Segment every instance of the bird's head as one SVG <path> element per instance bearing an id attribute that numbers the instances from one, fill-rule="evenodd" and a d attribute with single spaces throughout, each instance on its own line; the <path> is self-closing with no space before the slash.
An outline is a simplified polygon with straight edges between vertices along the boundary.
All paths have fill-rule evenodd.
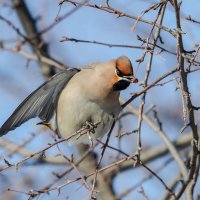
<path id="1" fill-rule="evenodd" d="M 131 83 L 137 83 L 138 81 L 138 79 L 134 77 L 134 74 L 131 62 L 126 56 L 122 56 L 117 59 L 116 60 L 114 68 L 115 71 L 113 81 L 113 90 L 116 91 L 123 90 L 127 88 L 130 84 Z"/>

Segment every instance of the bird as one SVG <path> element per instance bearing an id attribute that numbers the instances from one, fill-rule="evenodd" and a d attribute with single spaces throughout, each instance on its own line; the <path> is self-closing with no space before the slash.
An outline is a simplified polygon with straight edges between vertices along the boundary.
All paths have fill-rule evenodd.
<path id="1" fill-rule="evenodd" d="M 29 95 L 16 109 L 13 113 L 2 126 L 0 129 L 0 137 L 15 129 L 30 119 L 38 117 L 42 121 L 37 124 L 42 124 L 47 126 L 51 129 L 59 136 L 66 139 L 76 132 L 80 130 L 80 136 L 78 137 L 72 137 L 69 141 L 70 144 L 89 143 L 88 134 L 82 134 L 86 129 L 81 132 L 81 128 L 86 127 L 93 127 L 92 135 L 90 133 L 90 139 L 96 139 L 102 137 L 111 128 L 112 124 L 117 118 L 122 108 L 119 101 L 120 91 L 124 90 L 132 83 L 137 83 L 138 79 L 134 75 L 132 64 L 129 58 L 125 56 L 119 56 L 121 57 L 104 62 L 98 62 L 90 64 L 82 68 L 72 68 L 63 70 L 52 76 L 49 80 L 45 82 Z"/>

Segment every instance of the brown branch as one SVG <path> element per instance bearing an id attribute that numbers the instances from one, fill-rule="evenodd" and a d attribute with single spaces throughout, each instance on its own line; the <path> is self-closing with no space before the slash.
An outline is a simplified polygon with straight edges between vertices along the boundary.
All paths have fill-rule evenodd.
<path id="1" fill-rule="evenodd" d="M 107 43 L 96 41 L 85 40 L 73 38 L 70 38 L 65 36 L 61 41 L 60 39 L 60 42 L 64 42 L 67 41 L 84 43 L 95 44 L 106 46 L 112 48 L 112 47 L 127 48 L 131 48 L 144 50 L 145 48 L 146 47 L 139 46 L 127 45 L 117 44 L 113 44 Z M 147 48 L 147 50 L 151 50 L 151 48 Z"/>
<path id="2" fill-rule="evenodd" d="M 26 148 L 21 145 L 16 144 L 9 140 L 4 138 L 1 138 L 0 142 L 0 146 L 8 150 L 9 152 L 9 154 L 5 156 L 9 156 L 12 152 L 12 154 L 15 153 L 21 155 L 19 156 L 27 157 L 31 157 L 29 156 L 35 154 L 27 148 Z M 43 164 L 47 163 L 52 164 L 65 164 L 67 163 L 65 159 L 63 159 L 60 157 L 58 157 L 47 155 L 44 157 L 40 157 L 40 155 L 39 154 L 37 158 L 37 156 L 33 158 L 39 159 L 38 160 L 40 164 L 44 163 Z M 1 160 L 2 158 L 4 156 L 1 156 Z M 24 143 L 23 144 L 24 146 Z"/>
<path id="3" fill-rule="evenodd" d="M 52 29 L 56 26 L 62 21 L 76 12 L 82 7 L 80 6 L 76 6 L 76 7 L 72 9 L 68 12 L 65 14 L 61 16 L 56 16 L 56 17 L 55 21 L 43 29 L 37 33 L 38 34 L 33 37 L 35 37 L 40 36 L 44 34 Z M 89 0 L 87 0 L 83 1 L 83 2 L 87 3 Z"/>
<path id="4" fill-rule="evenodd" d="M 142 150 L 141 137 L 141 129 L 143 117 L 143 111 L 145 103 L 146 97 L 147 92 L 144 92 L 142 96 L 142 99 L 140 104 L 138 117 L 137 132 L 138 135 L 137 140 L 137 152 L 136 152 L 140 158 L 140 151 Z M 142 57 L 139 62 L 143 62 L 146 55 L 146 50 L 148 46 L 150 39 L 151 36 L 156 23 L 158 20 L 159 18 L 159 25 L 163 24 L 162 23 L 165 11 L 166 4 L 162 4 L 158 12 L 155 20 L 148 37 L 146 41 L 146 45 L 144 53 Z M 146 87 L 147 87 L 148 79 L 151 71 L 151 67 L 154 53 L 150 52 L 149 60 L 147 64 L 145 77 L 143 82 L 143 86 Z M 153 50 L 154 52 L 155 46 L 160 35 L 160 28 L 157 28 L 155 39 L 154 38 L 152 50 Z"/>
<path id="5" fill-rule="evenodd" d="M 78 42 L 82 43 L 86 43 L 100 45 L 106 46 L 112 48 L 112 47 L 123 48 L 129 48 L 144 50 L 146 47 L 146 51 L 150 51 L 153 52 L 152 48 L 150 47 L 137 46 L 133 45 L 121 44 L 114 44 L 102 42 L 97 41 L 85 40 L 75 38 L 71 38 L 64 36 L 62 40 L 60 40 L 60 42 L 71 41 L 71 42 L 80 43 Z M 155 44 L 154 46 L 160 49 L 162 53 L 163 52 L 166 52 L 173 55 L 176 55 L 176 53 L 167 49 L 162 47 L 162 46 Z M 153 45 L 149 40 L 149 45 L 153 46 Z M 146 43 L 146 40 L 142 40 L 143 43 Z"/>
<path id="6" fill-rule="evenodd" d="M 101 184 L 102 183 L 97 183 L 97 179 L 98 171 L 99 168 L 102 160 L 105 153 L 106 148 L 110 139 L 111 134 L 115 125 L 115 120 L 112 124 L 112 125 L 108 133 L 106 141 L 104 146 L 103 146 L 101 154 L 96 166 L 96 170 L 95 171 L 93 180 L 92 189 L 90 193 L 90 198 L 91 200 L 97 198 L 94 195 L 94 191 L 96 186 L 96 182 L 97 184 Z M 115 199 L 115 197 L 114 192 L 110 197 L 110 198 Z M 112 189 L 110 186 L 109 190 L 112 191 Z"/>
<path id="7" fill-rule="evenodd" d="M 121 199 L 125 197 L 130 193 L 132 192 L 139 187 L 142 186 L 143 183 L 153 178 L 154 176 L 152 174 L 148 174 L 150 175 L 146 176 L 139 181 L 138 183 L 134 184 L 135 185 L 131 187 L 127 189 L 126 189 L 118 195 L 117 199 Z M 163 170 L 166 166 L 172 162 L 172 159 L 171 158 L 169 159 L 165 162 L 163 163 L 161 167 L 157 168 L 154 172 L 157 174 Z"/>
<path id="8" fill-rule="evenodd" d="M 185 183 L 178 193 L 177 197 L 180 198 L 185 190 L 186 190 L 186 198 L 189 200 L 193 199 L 193 191 L 198 175 L 199 163 L 199 139 L 197 127 L 195 123 L 194 108 L 191 101 L 189 89 L 188 87 L 187 74 L 184 68 L 184 59 L 182 55 L 184 52 L 183 42 L 182 38 L 182 34 L 180 33 L 181 29 L 180 14 L 180 7 L 181 5 L 177 3 L 177 0 L 173 0 L 175 13 L 176 17 L 176 27 L 178 31 L 177 32 L 177 60 L 179 68 L 179 73 L 181 82 L 181 86 L 182 96 L 184 103 L 183 108 L 187 110 L 183 112 L 183 118 L 189 117 L 188 118 L 188 124 L 190 125 L 192 132 L 193 137 L 192 152 L 190 163 L 190 166 L 188 178 L 185 181 Z"/>
<path id="9" fill-rule="evenodd" d="M 130 155 L 124 152 L 123 151 L 111 146 L 107 145 L 107 147 L 122 154 L 126 156 L 126 158 L 130 158 L 131 158 L 132 162 L 132 168 L 137 166 L 138 165 L 143 167 L 148 171 L 156 178 L 160 181 L 167 191 L 176 199 L 176 197 L 174 193 L 170 190 L 162 178 L 159 176 L 145 164 L 144 163 L 142 160 L 138 160 L 138 156 L 134 154 L 134 156 L 130 156 Z M 109 169 L 113 170 L 113 168 L 115 165 L 113 166 L 113 164 L 109 165 L 113 167 L 110 167 L 106 168 Z M 117 167 L 118 170 L 119 168 L 119 167 L 121 163 L 121 162 L 119 163 L 117 162 L 119 161 L 115 162 L 119 164 L 116 165 Z M 104 145 L 106 144 L 104 143 L 99 140 L 97 141 Z M 112 172 L 109 172 L 109 174 L 112 174 Z M 130 159 L 126 160 L 128 161 Z"/>
<path id="10" fill-rule="evenodd" d="M 36 53 L 40 61 L 40 59 L 41 55 L 47 57 L 49 57 L 49 53 L 46 45 L 40 36 L 42 34 L 38 35 L 39 31 L 38 31 L 34 21 L 24 1 L 22 0 L 12 0 L 13 4 L 17 12 L 22 24 L 23 25 L 26 32 L 30 37 L 34 38 L 35 44 L 35 46 L 32 46 L 33 51 Z M 104 177 L 100 175 L 99 176 L 99 181 L 102 181 L 98 185 L 97 189 L 101 191 L 100 195 L 102 199 L 114 199 L 115 197 L 110 189 L 109 184 L 104 181 L 103 183 Z M 54 68 L 49 68 L 49 65 L 45 65 L 42 63 L 40 63 L 42 71 L 45 77 L 48 78 L 54 74 L 55 72 Z M 84 160 L 83 162 L 83 166 L 85 162 L 90 163 L 96 163 L 96 159 L 93 155 L 92 152 L 88 157 L 89 160 Z M 84 153 L 85 148 L 82 148 L 83 145 L 78 145 L 78 148 L 81 155 Z M 94 171 L 96 167 L 94 169 L 92 165 L 87 168 Z M 42 43 L 42 47 L 38 49 L 38 48 Z M 39 37 L 35 38 L 36 34 Z M 45 31 L 43 30 L 44 31 L 40 33 L 42 33 Z"/>
<path id="11" fill-rule="evenodd" d="M 40 56 L 44 56 L 49 57 L 48 46 L 42 39 L 40 36 L 36 37 L 34 37 L 34 36 L 38 35 L 38 31 L 36 25 L 36 23 L 31 14 L 24 0 L 12 0 L 13 6 L 26 32 L 26 36 L 27 34 L 30 38 L 33 37 L 32 39 L 31 38 L 32 43 L 30 43 L 30 45 L 33 51 L 38 57 L 39 61 L 40 60 Z M 47 78 L 48 79 L 50 77 L 55 74 L 55 69 L 46 64 L 40 63 L 42 71 L 46 79 Z"/>
<path id="12" fill-rule="evenodd" d="M 200 25 L 200 21 L 197 20 L 193 18 L 189 15 L 189 16 L 185 18 L 185 19 L 189 21 Z"/>
<path id="13" fill-rule="evenodd" d="M 153 161 L 166 155 L 170 152 L 169 151 L 168 147 L 165 146 L 167 145 L 162 145 L 162 146 L 149 149 L 144 151 L 140 158 L 143 164 L 148 164 L 148 163 Z M 132 161 L 128 161 L 124 163 L 115 167 L 111 168 L 110 171 L 107 171 L 107 174 L 112 174 L 113 178 L 114 177 L 118 174 L 117 173 L 132 169 L 134 169 L 133 166 L 133 162 Z M 183 136 L 177 140 L 173 142 L 174 147 L 178 149 L 182 149 L 187 148 L 190 144 L 190 143 L 192 136 L 193 135 L 189 134 Z M 125 153 L 118 149 L 117 149 L 114 147 L 108 145 L 107 147 L 113 150 L 121 153 L 123 154 Z M 136 165 L 134 167 L 138 167 L 141 165 Z M 98 142 L 102 143 L 101 141 Z"/>
<path id="14" fill-rule="evenodd" d="M 171 70 L 160 77 L 156 80 L 154 81 L 145 88 L 142 90 L 138 92 L 133 94 L 131 98 L 125 102 L 122 106 L 122 110 L 123 109 L 136 98 L 146 92 L 153 87 L 157 85 L 156 84 L 170 75 L 173 74 L 178 71 L 178 68 L 175 68 Z"/>
<path id="15" fill-rule="evenodd" d="M 167 135 L 164 131 L 160 129 L 160 127 L 155 125 L 152 121 L 152 120 L 149 119 L 146 114 L 142 113 L 142 118 L 147 125 L 153 130 L 154 130 L 156 134 L 158 134 L 160 138 L 161 138 L 163 142 L 166 146 L 171 154 L 171 155 L 177 163 L 180 169 L 183 176 L 186 177 L 187 175 L 187 171 L 186 167 L 184 163 L 180 157 L 179 154 L 174 146 L 167 136 Z M 128 110 L 134 114 L 136 114 L 138 116 L 140 114 L 133 106 L 129 104 L 127 107 Z"/>
<path id="16" fill-rule="evenodd" d="M 88 7 L 100 10 L 113 14 L 117 15 L 119 17 L 126 17 L 136 20 L 139 18 L 131 15 L 129 15 L 121 11 L 110 7 L 104 6 L 93 5 L 88 3 L 83 2 L 79 2 L 71 0 L 62 0 L 60 3 L 60 5 L 64 3 L 64 2 L 68 2 L 73 4 L 75 5 L 79 5 Z M 164 30 L 169 33 L 175 37 L 176 36 L 176 32 L 166 27 L 161 25 L 155 24 L 156 28 L 157 27 Z M 154 24 L 154 23 L 148 20 L 147 20 L 140 18 L 139 21 L 140 21 L 147 24 L 152 25 Z"/>
<path id="17" fill-rule="evenodd" d="M 173 192 L 178 184 L 178 181 L 176 181 L 181 179 L 181 174 L 180 173 L 175 176 L 175 177 L 169 185 L 169 187 L 170 187 Z M 171 195 L 167 192 L 162 199 L 165 200 L 169 200 Z"/>
<path id="18" fill-rule="evenodd" d="M 91 173 L 85 176 L 85 178 L 88 178 L 96 174 L 97 173 L 101 173 L 106 170 L 110 169 L 123 163 L 130 160 L 136 160 L 135 155 L 131 156 L 123 152 L 123 153 L 125 156 L 125 157 L 116 162 L 115 162 L 104 167 L 99 169 L 97 169 L 97 171 Z M 64 187 L 70 184 L 78 181 L 81 180 L 81 177 L 78 177 L 78 178 L 70 180 L 58 186 L 53 187 L 45 190 L 32 190 L 27 193 L 28 195 L 33 196 L 37 196 L 43 193 L 45 193 L 56 190 L 59 190 Z M 141 162 L 140 164 L 150 172 L 158 179 L 171 194 L 172 195 L 175 197 L 175 196 L 172 191 L 168 188 L 164 181 L 157 175 L 145 165 Z"/>
<path id="19" fill-rule="evenodd" d="M 32 60 L 35 61 L 40 62 L 49 66 L 52 67 L 52 66 L 57 68 L 61 70 L 63 70 L 69 67 L 63 64 L 58 61 L 52 59 L 41 55 L 39 59 L 38 56 L 34 54 L 31 54 L 27 52 L 20 49 L 15 48 L 3 45 L 2 46 L 1 44 L 0 49 L 4 49 L 4 50 L 16 53 L 22 56 L 28 60 Z"/>
<path id="20" fill-rule="evenodd" d="M 69 137 L 61 139 L 51 144 L 48 144 L 48 146 L 28 156 L 16 163 L 7 165 L 3 167 L 0 168 L 0 172 L 1 172 L 11 167 L 16 167 L 17 169 L 19 165 L 21 165 L 28 160 L 38 155 L 44 154 L 43 153 L 51 148 L 56 145 L 62 143 L 66 141 L 69 141 L 70 139 L 79 137 L 85 134 L 87 134 L 87 132 L 92 130 L 92 126 L 91 128 L 84 127 L 70 135 Z M 94 123 L 94 125 L 96 126 L 100 123 L 98 122 Z"/>

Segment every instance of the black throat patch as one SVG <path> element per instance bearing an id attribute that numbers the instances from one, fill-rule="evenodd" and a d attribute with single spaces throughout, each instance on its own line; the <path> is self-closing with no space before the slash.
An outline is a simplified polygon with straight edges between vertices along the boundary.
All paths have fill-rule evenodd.
<path id="1" fill-rule="evenodd" d="M 127 88 L 130 84 L 131 83 L 125 80 L 121 80 L 119 81 L 113 85 L 113 89 L 114 91 L 123 90 Z"/>

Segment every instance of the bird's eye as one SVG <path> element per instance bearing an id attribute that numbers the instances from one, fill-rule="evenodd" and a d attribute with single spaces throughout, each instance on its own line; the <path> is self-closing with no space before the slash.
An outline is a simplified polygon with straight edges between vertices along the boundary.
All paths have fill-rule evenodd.
<path id="1" fill-rule="evenodd" d="M 123 75 L 123 74 L 116 66 L 115 71 L 115 72 L 118 76 L 122 77 Z"/>

